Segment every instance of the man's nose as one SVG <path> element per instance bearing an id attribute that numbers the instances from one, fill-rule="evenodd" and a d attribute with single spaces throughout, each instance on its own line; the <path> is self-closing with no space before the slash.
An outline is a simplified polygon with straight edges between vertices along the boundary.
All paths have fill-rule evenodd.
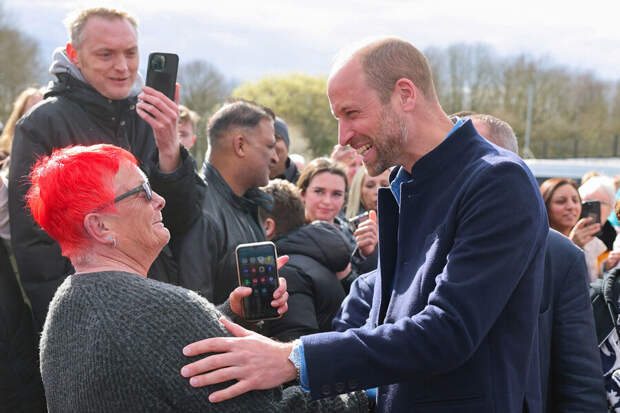
<path id="1" fill-rule="evenodd" d="M 339 131 L 338 138 L 338 142 L 341 146 L 345 146 L 349 145 L 354 134 L 353 133 L 350 127 L 347 123 L 346 121 L 339 120 L 338 131 Z"/>

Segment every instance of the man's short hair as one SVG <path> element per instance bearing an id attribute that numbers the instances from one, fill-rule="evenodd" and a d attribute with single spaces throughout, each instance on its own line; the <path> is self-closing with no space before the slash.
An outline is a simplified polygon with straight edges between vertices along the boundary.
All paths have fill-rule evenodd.
<path id="1" fill-rule="evenodd" d="M 180 124 L 190 122 L 194 131 L 196 130 L 196 126 L 200 120 L 200 116 L 195 112 L 183 105 L 178 106 L 179 111 L 178 122 Z"/>
<path id="2" fill-rule="evenodd" d="M 512 152 L 518 155 L 518 142 L 515 134 L 512 128 L 508 123 L 488 114 L 473 114 L 469 116 L 472 121 L 480 121 L 486 124 L 489 130 L 490 136 L 485 136 L 485 138 L 499 146 Z"/>
<path id="3" fill-rule="evenodd" d="M 279 179 L 273 179 L 267 186 L 262 188 L 267 193 L 272 196 L 274 201 L 272 210 L 267 212 L 264 208 L 259 208 L 259 213 L 260 219 L 264 222 L 267 218 L 271 218 L 275 221 L 276 227 L 275 231 L 276 235 L 284 234 L 305 225 L 305 209 L 298 190 L 295 185 L 285 180 Z"/>
<path id="4" fill-rule="evenodd" d="M 266 110 L 269 109 L 250 101 L 241 100 L 226 104 L 215 113 L 210 119 L 207 126 L 207 135 L 212 148 L 217 147 L 217 142 L 229 132 L 234 127 L 250 129 L 257 127 L 261 120 L 265 119 L 273 121 L 274 117 Z"/>
<path id="5" fill-rule="evenodd" d="M 395 84 L 399 79 L 404 78 L 411 80 L 416 87 L 420 89 L 426 98 L 436 100 L 436 94 L 430 66 L 426 57 L 409 42 L 396 38 L 386 38 L 370 42 L 356 50 L 350 58 L 359 58 L 369 86 L 377 92 L 380 99 L 384 104 L 388 103 L 393 92 Z"/>
<path id="6" fill-rule="evenodd" d="M 77 50 L 83 40 L 83 30 L 88 20 L 92 17 L 100 17 L 108 19 L 124 19 L 129 22 L 137 33 L 138 31 L 138 26 L 137 19 L 126 11 L 112 8 L 100 7 L 95 7 L 75 11 L 71 13 L 65 18 L 64 23 L 67 29 L 69 37 L 69 41 Z"/>

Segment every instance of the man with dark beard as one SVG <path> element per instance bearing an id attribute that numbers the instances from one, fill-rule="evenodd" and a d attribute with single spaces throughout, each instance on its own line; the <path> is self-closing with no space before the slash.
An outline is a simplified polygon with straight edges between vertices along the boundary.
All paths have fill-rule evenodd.
<path id="1" fill-rule="evenodd" d="M 538 412 L 542 410 L 538 369 L 537 324 L 540 306 L 545 246 L 548 229 L 547 215 L 536 182 L 525 164 L 516 155 L 488 143 L 466 119 L 453 124 L 439 105 L 427 59 L 413 45 L 400 39 L 388 38 L 368 43 L 336 61 L 328 81 L 328 95 L 333 114 L 339 121 L 339 144 L 352 146 L 361 156 L 370 175 L 377 175 L 393 165 L 390 188 L 380 188 L 378 196 L 379 228 L 379 263 L 368 328 L 313 334 L 292 343 L 277 343 L 224 320 L 225 327 L 239 338 L 212 338 L 185 346 L 184 354 L 219 353 L 185 366 L 182 373 L 194 387 L 235 379 L 237 383 L 211 395 L 211 402 L 224 400 L 253 389 L 264 388 L 299 378 L 301 385 L 317 398 L 378 385 L 377 412 Z"/>

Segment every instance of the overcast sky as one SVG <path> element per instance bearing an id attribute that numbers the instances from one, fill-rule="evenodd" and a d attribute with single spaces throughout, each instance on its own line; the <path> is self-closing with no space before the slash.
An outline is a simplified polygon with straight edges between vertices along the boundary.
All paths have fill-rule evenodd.
<path id="1" fill-rule="evenodd" d="M 525 52 L 537 57 L 545 56 L 558 64 L 581 70 L 590 70 L 603 79 L 618 80 L 620 63 L 620 0 L 561 1 L 553 0 L 521 0 L 517 1 L 485 0 L 454 1 L 450 0 L 371 0 L 361 1 L 228 0 L 208 1 L 181 0 L 169 1 L 153 0 L 89 1 L 41 0 L 4 0 L 4 8 L 16 26 L 38 40 L 47 64 L 55 47 L 66 44 L 67 35 L 61 20 L 74 8 L 101 5 L 122 7 L 137 15 L 140 26 L 141 70 L 144 74 L 146 55 L 151 51 L 177 52 L 182 63 L 197 59 L 204 59 L 215 65 L 227 78 L 239 81 L 295 71 L 311 74 L 327 74 L 333 55 L 342 47 L 369 36 L 394 35 L 408 40 L 422 50 L 430 46 L 444 47 L 456 43 L 486 43 L 492 45 L 500 55 L 509 56 Z"/>

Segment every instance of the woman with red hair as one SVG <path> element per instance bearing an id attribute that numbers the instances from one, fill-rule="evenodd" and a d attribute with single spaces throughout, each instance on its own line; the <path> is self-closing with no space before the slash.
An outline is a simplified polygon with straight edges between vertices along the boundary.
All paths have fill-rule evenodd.
<path id="1" fill-rule="evenodd" d="M 210 403 L 208 397 L 215 387 L 191 388 L 179 373 L 186 360 L 181 351 L 186 343 L 196 341 L 204 336 L 229 336 L 217 320 L 224 314 L 232 318 L 242 315 L 241 298 L 252 291 L 242 286 L 232 292 L 228 301 L 217 308 L 194 292 L 146 278 L 148 269 L 171 236 L 162 221 L 163 198 L 151 190 L 147 179 L 130 153 L 118 147 L 104 145 L 74 146 L 55 151 L 37 162 L 30 175 L 32 185 L 27 196 L 27 203 L 36 222 L 55 239 L 76 270 L 58 289 L 50 305 L 40 343 L 41 369 L 49 412 L 84 411 L 94 412 L 233 411 L 315 411 L 317 404 L 298 388 L 274 389 L 250 393 L 241 398 L 217 404 Z M 364 404 L 363 394 L 321 402 L 317 411 L 345 409 Z M 282 314 L 287 308 L 286 282 L 280 278 L 281 286 L 275 291 L 272 305 Z"/>

